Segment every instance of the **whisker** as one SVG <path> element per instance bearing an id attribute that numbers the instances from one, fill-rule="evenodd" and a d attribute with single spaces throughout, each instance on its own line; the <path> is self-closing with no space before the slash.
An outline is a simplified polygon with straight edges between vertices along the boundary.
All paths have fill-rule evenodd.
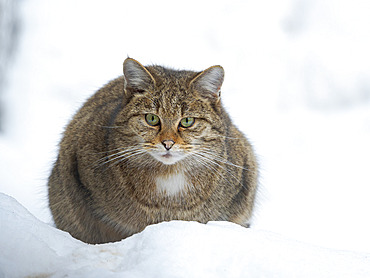
<path id="1" fill-rule="evenodd" d="M 207 155 L 212 158 L 218 161 L 229 165 L 232 166 L 245 170 L 249 171 L 250 170 L 242 166 L 238 165 L 237 165 L 218 155 L 217 155 L 210 151 L 206 149 L 202 149 L 201 152 L 205 155 Z"/>
<path id="2" fill-rule="evenodd" d="M 117 149 L 118 151 L 112 154 L 110 154 L 101 158 L 97 160 L 94 164 L 97 167 L 99 167 L 106 164 L 121 158 L 136 152 L 141 151 L 145 151 L 137 147 L 128 147 L 126 148 L 119 148 Z"/>
<path id="3" fill-rule="evenodd" d="M 235 181 L 243 187 L 245 187 L 246 186 L 242 183 L 241 179 L 239 179 L 230 171 L 225 167 L 219 163 L 229 164 L 217 159 L 215 155 L 211 153 L 207 154 L 202 151 L 197 151 L 199 152 L 194 152 L 193 155 L 196 156 L 201 159 L 205 160 L 209 163 L 222 167 Z M 246 170 L 245 168 L 231 163 L 232 165 L 230 166 L 238 166 L 238 167 L 243 169 Z M 227 181 L 230 185 L 230 183 L 224 176 L 225 181 Z M 218 169 L 213 169 L 216 170 Z"/>
<path id="4" fill-rule="evenodd" d="M 112 157 L 126 153 L 131 151 L 138 150 L 140 150 L 136 147 L 130 147 L 126 148 L 119 148 L 114 150 L 108 151 L 106 152 L 109 152 L 118 151 L 118 152 L 105 156 L 97 160 L 96 163 L 98 163 L 102 161 L 106 160 Z M 121 151 L 118 150 L 123 150 Z"/>
<path id="5" fill-rule="evenodd" d="M 220 135 L 214 134 L 213 136 L 221 137 L 224 138 L 234 140 L 240 140 L 244 138 L 231 137 L 222 135 Z"/>
<path id="6" fill-rule="evenodd" d="M 149 148 L 154 149 L 157 147 L 151 143 L 142 143 L 143 146 Z"/>
<path id="7" fill-rule="evenodd" d="M 109 128 L 107 129 L 111 128 L 113 129 L 120 128 L 124 128 L 124 126 L 107 126 L 95 124 L 93 125 L 103 128 Z"/>
<path id="8" fill-rule="evenodd" d="M 205 167 L 213 171 L 218 175 L 227 183 L 231 186 L 233 186 L 233 185 L 219 170 L 218 172 L 216 166 L 219 166 L 223 168 L 219 163 L 208 159 L 198 154 L 193 154 L 199 158 L 201 159 L 196 162 L 199 163 L 199 162 Z M 229 175 L 239 184 L 243 187 L 244 187 L 240 179 L 238 179 L 231 173 L 225 168 L 224 168 Z M 209 163 L 211 162 L 212 164 Z"/>
<path id="9" fill-rule="evenodd" d="M 119 148 L 118 148 L 106 151 L 99 152 L 95 152 L 91 154 L 106 154 L 121 150 L 127 148 L 125 147 L 121 147 Z"/>
<path id="10" fill-rule="evenodd" d="M 117 159 L 120 159 L 118 160 L 112 164 L 108 166 L 110 167 L 107 168 L 110 168 L 118 164 L 119 163 L 123 162 L 123 161 L 135 156 L 140 155 L 144 153 L 146 153 L 146 151 L 144 150 L 138 150 L 140 151 L 136 151 L 136 152 L 131 154 L 127 156 L 120 156 L 109 161 L 109 163 Z"/>

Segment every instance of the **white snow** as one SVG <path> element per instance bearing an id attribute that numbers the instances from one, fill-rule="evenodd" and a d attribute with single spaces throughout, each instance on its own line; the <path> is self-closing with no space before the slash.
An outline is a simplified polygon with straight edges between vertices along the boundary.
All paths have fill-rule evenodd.
<path id="1" fill-rule="evenodd" d="M 221 277 L 228 270 L 254 277 L 369 277 L 370 231 L 369 213 L 370 209 L 370 35 L 370 2 L 366 0 L 296 0 L 228 1 L 214 0 L 177 2 L 168 0 L 148 1 L 120 1 L 26 0 L 18 2 L 21 20 L 19 44 L 7 73 L 0 96 L 3 110 L 2 117 L 3 129 L 0 134 L 0 191 L 14 198 L 45 224 L 51 222 L 47 201 L 46 183 L 64 126 L 84 101 L 106 82 L 122 74 L 122 63 L 128 55 L 145 65 L 154 63 L 177 68 L 203 70 L 213 65 L 222 65 L 226 72 L 221 98 L 236 124 L 251 140 L 257 152 L 261 168 L 261 184 L 256 211 L 250 231 L 228 223 L 201 224 L 177 222 L 164 223 L 150 227 L 142 233 L 115 244 L 92 246 L 81 243 L 35 219 L 14 201 L 2 195 L 0 201 L 0 268 L 2 273 L 14 277 L 55 273 L 54 277 L 63 277 L 63 272 L 74 277 L 132 276 L 163 277 Z"/>
<path id="2" fill-rule="evenodd" d="M 0 193 L 0 217 L 2 221 L 0 243 L 1 248 L 0 267 L 0 277 L 7 277 L 158 277 L 283 277 L 353 277 L 367 277 L 370 272 L 370 254 L 334 251 L 290 240 L 270 232 L 246 228 L 227 222 L 210 222 L 206 225 L 195 222 L 173 221 L 150 226 L 140 233 L 120 242 L 100 245 L 88 245 L 73 238 L 68 234 L 52 227 L 40 221 L 33 216 L 13 198 Z"/>

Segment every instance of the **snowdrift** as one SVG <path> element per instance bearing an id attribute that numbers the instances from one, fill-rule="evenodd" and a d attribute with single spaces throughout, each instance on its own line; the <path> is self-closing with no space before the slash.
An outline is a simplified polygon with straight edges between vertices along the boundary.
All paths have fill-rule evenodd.
<path id="1" fill-rule="evenodd" d="M 97 245 L 86 244 L 73 238 L 68 234 L 39 221 L 14 199 L 4 194 L 0 194 L 0 277 L 163 277 L 306 277 L 370 277 L 370 254 L 345 252 L 322 248 L 290 240 L 273 233 L 251 229 L 246 229 L 228 222 L 211 222 L 206 225 L 193 222 L 174 221 L 150 226 L 141 233 L 116 243 Z"/>

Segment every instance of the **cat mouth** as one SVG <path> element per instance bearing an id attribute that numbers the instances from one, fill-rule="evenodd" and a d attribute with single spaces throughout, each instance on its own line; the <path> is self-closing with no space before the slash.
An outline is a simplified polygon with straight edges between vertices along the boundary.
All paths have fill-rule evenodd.
<path id="1" fill-rule="evenodd" d="M 173 153 L 168 151 L 164 153 L 163 152 L 159 153 L 152 153 L 152 156 L 157 160 L 162 163 L 166 165 L 171 165 L 176 163 L 184 158 L 184 156 L 178 153 Z"/>

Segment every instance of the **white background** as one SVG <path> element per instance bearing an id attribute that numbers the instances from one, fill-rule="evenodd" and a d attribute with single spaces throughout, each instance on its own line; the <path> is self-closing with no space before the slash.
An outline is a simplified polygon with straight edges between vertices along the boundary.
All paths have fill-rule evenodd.
<path id="1" fill-rule="evenodd" d="M 37 217 L 50 223 L 50 215 L 47 208 L 47 179 L 57 152 L 57 146 L 64 128 L 73 114 L 89 96 L 110 80 L 122 74 L 122 63 L 128 55 L 144 64 L 158 64 L 180 69 L 202 70 L 216 64 L 222 65 L 226 72 L 222 95 L 224 104 L 236 123 L 252 142 L 258 155 L 261 168 L 261 184 L 253 228 L 275 232 L 291 238 L 329 248 L 370 252 L 370 220 L 370 170 L 370 2 L 365 0 L 330 0 L 194 1 L 73 1 L 22 0 L 18 2 L 21 21 L 19 42 L 13 63 L 8 67 L 7 81 L 0 96 L 5 109 L 3 130 L 0 136 L 0 191 L 14 197 Z"/>

